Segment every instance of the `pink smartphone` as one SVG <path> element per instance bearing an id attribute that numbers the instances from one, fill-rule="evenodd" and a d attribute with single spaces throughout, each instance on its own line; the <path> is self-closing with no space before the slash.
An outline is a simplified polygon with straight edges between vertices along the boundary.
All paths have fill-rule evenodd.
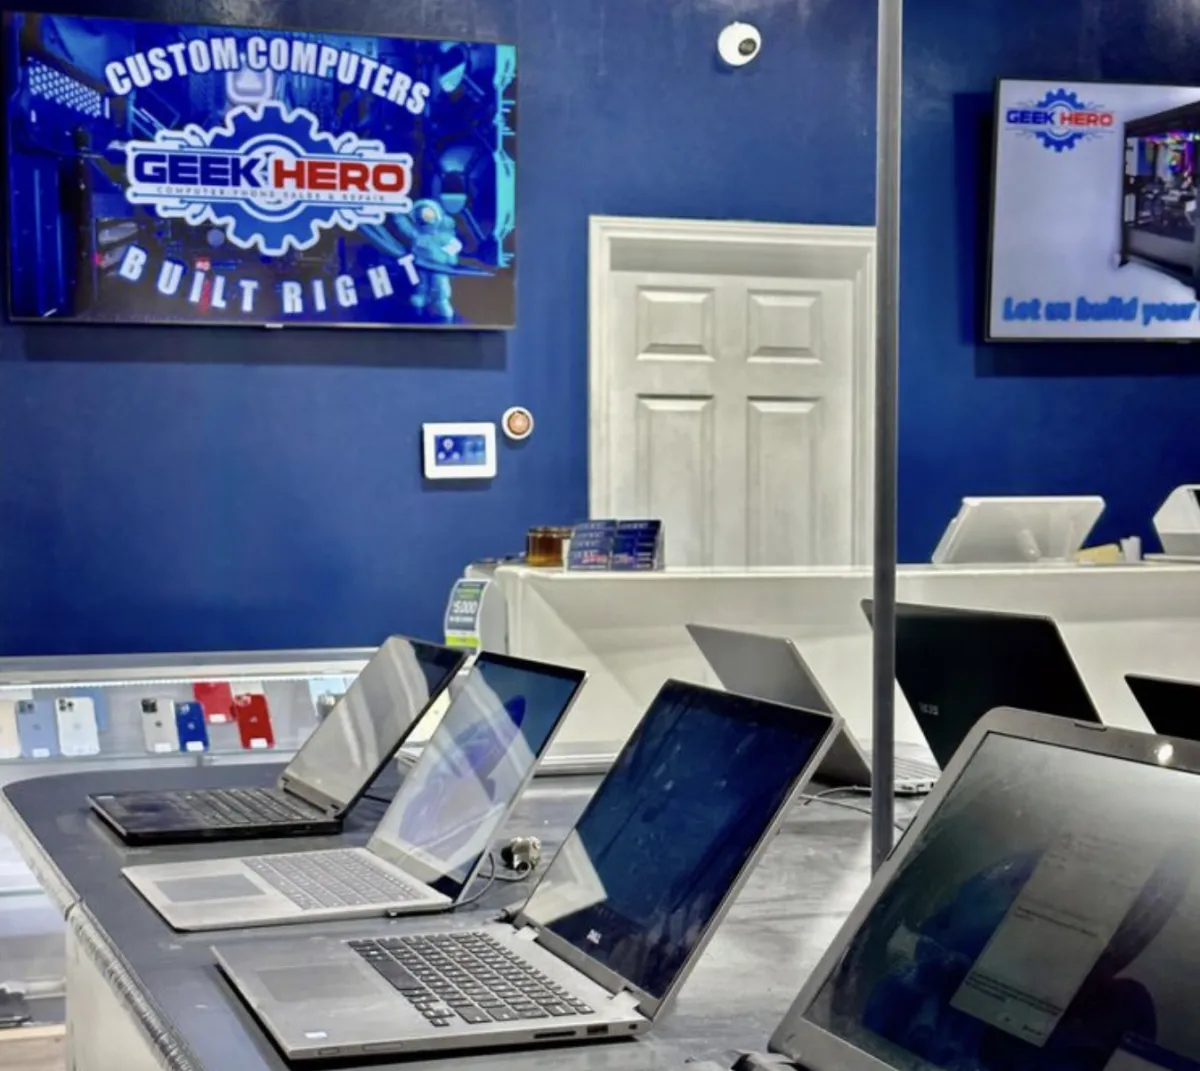
<path id="1" fill-rule="evenodd" d="M 275 745 L 267 700 L 265 694 L 240 694 L 234 697 L 233 710 L 243 748 L 249 750 L 272 749 Z"/>

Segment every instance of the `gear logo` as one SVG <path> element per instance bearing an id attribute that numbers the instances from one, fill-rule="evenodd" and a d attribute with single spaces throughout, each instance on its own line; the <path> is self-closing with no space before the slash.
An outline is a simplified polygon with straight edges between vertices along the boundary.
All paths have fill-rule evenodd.
<path id="1" fill-rule="evenodd" d="M 1023 136 L 1035 138 L 1045 147 L 1058 153 L 1073 149 L 1082 141 L 1095 139 L 1113 131 L 1116 121 L 1116 115 L 1095 103 L 1082 101 L 1075 92 L 1064 89 L 1049 91 L 1035 102 L 1008 108 L 1005 113 L 1005 126 Z"/>
<path id="2" fill-rule="evenodd" d="M 360 226 L 383 223 L 391 213 L 408 213 L 412 208 L 413 159 L 409 153 L 390 153 L 380 140 L 364 140 L 349 132 L 336 137 L 321 130 L 316 116 L 303 108 L 289 109 L 276 101 L 230 111 L 222 125 L 208 130 L 193 124 L 181 130 L 159 130 L 152 141 L 130 141 L 126 147 L 127 201 L 153 207 L 161 218 L 182 220 L 192 227 L 210 223 L 223 230 L 231 244 L 272 256 L 312 248 L 326 229 L 357 230 Z"/>

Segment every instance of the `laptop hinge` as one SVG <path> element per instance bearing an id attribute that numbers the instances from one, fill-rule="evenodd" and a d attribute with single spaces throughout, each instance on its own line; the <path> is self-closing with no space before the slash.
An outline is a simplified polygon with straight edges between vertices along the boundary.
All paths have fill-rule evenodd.
<path id="1" fill-rule="evenodd" d="M 289 779 L 285 773 L 279 777 L 278 786 L 280 790 L 298 798 L 330 817 L 335 817 L 341 808 L 338 803 L 322 793 L 298 780 Z"/>
<path id="2" fill-rule="evenodd" d="M 634 1012 L 641 1014 L 641 998 L 634 992 L 626 988 L 622 988 L 610 993 L 609 1000 L 613 1011 L 624 1014 Z M 537 928 L 529 925 L 525 925 L 515 933 L 516 940 L 523 940 L 529 942 L 536 942 L 540 934 Z M 606 983 L 595 980 L 605 988 L 609 988 Z M 587 971 L 581 971 L 585 976 Z"/>
<path id="3" fill-rule="evenodd" d="M 610 1003 L 618 1013 L 625 1014 L 635 1012 L 640 1013 L 640 1001 L 636 994 L 628 990 L 623 989 L 611 995 Z"/>

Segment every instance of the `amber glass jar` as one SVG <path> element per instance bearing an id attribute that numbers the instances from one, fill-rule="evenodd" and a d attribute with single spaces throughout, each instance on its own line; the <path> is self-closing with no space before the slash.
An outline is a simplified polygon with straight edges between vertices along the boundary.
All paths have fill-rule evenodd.
<path id="1" fill-rule="evenodd" d="M 570 538 L 572 530 L 570 527 L 536 527 L 528 529 L 526 549 L 526 564 L 536 567 L 562 567 L 564 563 L 564 545 Z"/>

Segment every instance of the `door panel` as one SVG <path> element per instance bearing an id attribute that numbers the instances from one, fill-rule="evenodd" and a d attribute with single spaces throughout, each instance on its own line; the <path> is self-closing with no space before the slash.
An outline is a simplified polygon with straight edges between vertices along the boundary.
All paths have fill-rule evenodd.
<path id="1" fill-rule="evenodd" d="M 666 526 L 667 563 L 674 566 L 747 566 L 845 564 L 853 560 L 855 449 L 854 289 L 851 280 L 622 271 L 607 275 L 606 366 L 608 433 L 605 438 L 613 515 L 662 518 Z"/>

